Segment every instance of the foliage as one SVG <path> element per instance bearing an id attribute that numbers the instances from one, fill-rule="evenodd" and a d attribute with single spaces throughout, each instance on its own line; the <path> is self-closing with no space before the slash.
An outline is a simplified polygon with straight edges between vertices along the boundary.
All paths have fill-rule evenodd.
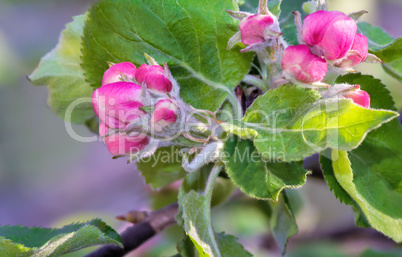
<path id="1" fill-rule="evenodd" d="M 19 226 L 4 226 L 0 227 L 0 252 L 6 256 L 59 256 L 66 253 L 73 252 L 86 247 L 97 245 L 114 245 L 122 247 L 122 242 L 120 236 L 109 226 L 99 219 L 95 219 L 85 223 L 77 223 L 65 226 L 60 229 L 54 229 L 35 227 L 31 228 Z"/>
<path id="2" fill-rule="evenodd" d="M 402 128 L 396 118 L 398 116 L 386 86 L 372 76 L 353 73 L 338 77 L 332 87 L 323 82 L 306 84 L 287 77 L 280 64 L 281 57 L 286 46 L 298 44 L 299 27 L 295 25 L 293 11 L 299 11 L 302 16 L 323 6 L 312 0 L 303 7 L 304 0 L 282 0 L 269 1 L 268 8 L 275 17 L 272 22 L 279 26 L 263 32 L 264 42 L 246 46 L 242 43 L 237 21 L 230 16 L 242 21 L 251 14 L 240 12 L 237 3 L 231 0 L 152 0 L 101 0 L 66 26 L 55 49 L 45 56 L 29 78 L 36 85 L 45 84 L 49 89 L 49 105 L 57 115 L 75 123 L 85 123 L 93 131 L 97 131 L 98 123 L 93 111 L 91 95 L 102 85 L 102 78 L 110 63 L 130 62 L 139 67 L 142 63 L 165 64 L 164 76 L 172 80 L 175 87 L 180 87 L 180 94 L 147 91 L 145 83 L 138 87 L 138 97 L 168 98 L 178 102 L 180 112 L 172 107 L 176 116 L 195 112 L 197 117 L 183 124 L 196 121 L 197 127 L 188 132 L 181 132 L 179 139 L 163 142 L 151 156 L 137 161 L 137 166 L 152 189 L 159 189 L 183 179 L 178 195 L 179 211 L 176 218 L 184 233 L 183 240 L 178 243 L 179 256 L 252 256 L 233 236 L 214 231 L 210 209 L 228 200 L 236 187 L 252 198 L 260 199 L 267 213 L 272 233 L 283 255 L 289 238 L 299 231 L 287 189 L 295 189 L 304 185 L 310 172 L 302 167 L 303 159 L 319 152 L 324 176 L 329 188 L 340 201 L 351 206 L 355 210 L 357 226 L 372 227 L 390 237 L 397 242 L 401 242 L 402 160 Z M 114 230 L 97 219 L 88 223 L 72 225 L 56 230 L 38 228 L 0 227 L 0 249 L 15 254 L 54 256 L 96 244 L 113 244 L 121 246 L 121 240 Z M 395 40 L 382 29 L 360 21 L 357 30 L 368 38 L 369 51 L 381 59 L 385 70 L 402 82 L 402 38 Z M 370 107 L 360 105 L 355 99 L 347 99 L 344 93 L 356 89 L 357 85 L 371 97 Z M 239 7 L 244 11 L 268 15 L 262 7 L 257 9 L 258 1 L 249 0 Z M 332 73 L 343 74 L 352 71 L 326 59 Z M 116 132 L 126 137 L 134 131 L 132 123 L 123 129 L 111 129 L 105 137 Z M 154 109 L 149 105 L 136 108 L 150 117 Z M 120 71 L 121 84 L 138 81 L 134 78 L 128 78 Z M 259 87 L 256 99 L 250 99 L 249 91 Z M 147 120 L 141 128 L 148 128 L 152 121 Z M 193 144 L 188 145 L 176 143 L 189 141 Z M 233 48 L 227 51 L 228 40 Z M 174 126 L 170 132 L 180 129 Z M 246 75 L 251 79 L 243 81 Z"/>

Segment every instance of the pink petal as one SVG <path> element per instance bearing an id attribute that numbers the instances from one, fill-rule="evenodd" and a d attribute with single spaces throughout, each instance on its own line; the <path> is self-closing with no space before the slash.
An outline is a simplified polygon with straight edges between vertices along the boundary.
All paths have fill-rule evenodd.
<path id="1" fill-rule="evenodd" d="M 282 60 L 282 68 L 287 74 L 304 83 L 309 83 L 318 82 L 322 80 L 325 76 L 327 71 L 327 65 L 326 61 L 320 58 L 313 54 L 308 46 L 304 45 L 299 45 L 295 46 L 290 46 L 285 49 Z"/>
<path id="2" fill-rule="evenodd" d="M 143 102 L 141 94 L 142 92 L 141 86 L 130 82 L 114 82 L 116 83 L 108 84 L 95 90 L 93 97 L 93 107 L 97 116 L 106 123 L 106 125 L 112 128 L 125 128 L 126 125 L 137 120 L 141 116 L 146 114 L 138 109 L 143 106 Z"/>
<path id="3" fill-rule="evenodd" d="M 134 78 L 137 69 L 136 69 L 135 65 L 129 62 L 122 62 L 124 63 L 119 63 L 112 66 L 105 72 L 103 78 L 102 82 L 102 86 L 112 83 L 122 81 L 122 77 L 120 76 L 124 75 L 128 77 L 129 78 Z"/>
<path id="4" fill-rule="evenodd" d="M 103 122 L 101 122 L 99 128 L 100 136 L 101 136 L 109 151 L 109 152 L 115 156 L 130 155 L 142 150 L 149 144 L 149 139 L 146 135 L 142 135 L 134 137 L 131 137 L 123 133 L 117 133 L 105 136 L 109 131 L 109 127 Z"/>
<path id="5" fill-rule="evenodd" d="M 142 64 L 136 73 L 136 79 L 139 84 L 145 83 L 148 89 L 150 89 L 158 91 L 163 93 L 170 92 L 172 89 L 172 85 L 171 81 L 167 78 L 162 67 L 158 65 L 152 65 Z"/>
<path id="6" fill-rule="evenodd" d="M 313 52 L 319 56 L 323 56 L 328 60 L 335 60 L 344 57 L 350 49 L 353 43 L 357 28 L 356 22 L 343 13 L 336 11 L 319 11 L 305 17 L 303 28 L 303 40 L 310 46 L 314 48 Z"/>
<path id="7" fill-rule="evenodd" d="M 169 125 L 169 123 L 175 123 L 177 119 L 177 105 L 172 100 L 168 99 L 164 99 L 159 101 L 158 101 L 155 107 L 150 123 L 153 128 L 157 131 L 159 132 L 165 127 Z"/>
<path id="8" fill-rule="evenodd" d="M 347 58 L 343 60 L 339 66 L 344 68 L 347 67 L 353 67 L 362 62 L 365 60 L 368 54 L 368 40 L 365 36 L 360 34 L 356 34 L 354 40 L 353 44 L 350 50 L 357 52 L 357 54 L 353 54 L 353 53 L 347 56 Z"/>
<path id="9" fill-rule="evenodd" d="M 355 90 L 349 91 L 343 94 L 343 97 L 350 99 L 356 104 L 357 104 L 365 108 L 369 108 L 370 106 L 370 98 L 369 94 L 365 91 L 359 89 L 360 87 L 361 86 L 357 85 Z"/>

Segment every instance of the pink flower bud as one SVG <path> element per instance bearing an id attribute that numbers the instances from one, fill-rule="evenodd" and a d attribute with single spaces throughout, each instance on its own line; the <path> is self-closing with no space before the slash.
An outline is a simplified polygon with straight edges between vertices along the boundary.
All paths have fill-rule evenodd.
<path id="1" fill-rule="evenodd" d="M 116 156 L 128 156 L 132 154 L 136 153 L 144 149 L 149 143 L 149 138 L 145 135 L 141 135 L 133 137 L 129 136 L 124 133 L 112 133 L 108 135 L 110 128 L 102 121 L 99 126 L 99 133 L 107 147 L 110 153 Z"/>
<path id="2" fill-rule="evenodd" d="M 320 58 L 313 54 L 308 46 L 304 45 L 298 45 L 296 46 L 290 46 L 285 49 L 283 56 L 282 63 L 282 67 L 286 74 L 296 79 L 297 80 L 308 84 L 321 81 L 325 77 L 327 70 L 327 65 L 326 61 Z"/>
<path id="3" fill-rule="evenodd" d="M 353 67 L 362 62 L 365 60 L 368 54 L 368 40 L 365 36 L 360 34 L 356 34 L 353 44 L 349 52 L 346 56 L 341 62 L 338 66 L 342 68 L 346 68 Z"/>
<path id="4" fill-rule="evenodd" d="M 155 107 L 150 123 L 152 128 L 157 132 L 162 132 L 164 128 L 171 124 L 176 122 L 177 118 L 177 116 L 178 108 L 176 103 L 170 99 L 162 99 L 164 100 L 160 100 L 156 103 Z"/>
<path id="5" fill-rule="evenodd" d="M 142 91 L 142 87 L 136 84 L 129 82 L 115 82 L 101 87 L 95 90 L 93 94 L 93 106 L 95 113 L 101 120 L 105 122 L 108 127 L 113 128 L 117 128 L 124 129 L 127 125 L 136 121 L 146 114 L 139 108 L 143 106 Z"/>
<path id="6" fill-rule="evenodd" d="M 117 82 L 123 81 L 125 76 L 126 77 L 130 79 L 134 78 L 137 69 L 136 69 L 135 65 L 129 62 L 122 62 L 124 63 L 119 63 L 112 66 L 105 72 L 103 78 L 102 82 L 102 86 L 112 83 Z"/>
<path id="7" fill-rule="evenodd" d="M 356 104 L 361 106 L 365 108 L 369 108 L 370 106 L 370 97 L 368 93 L 366 91 L 360 90 L 360 85 L 356 85 L 353 89 L 342 94 L 343 97 L 346 98 L 350 99 Z"/>
<path id="8" fill-rule="evenodd" d="M 332 60 L 339 59 L 345 56 L 352 46 L 354 38 L 356 34 L 357 28 L 356 22 L 343 13 L 336 11 L 326 11 L 320 10 L 305 17 L 303 27 L 302 36 L 303 40 L 312 48 L 313 53 L 328 60 Z"/>
<path id="9" fill-rule="evenodd" d="M 256 14 L 243 19 L 239 24 L 239 28 L 241 33 L 242 41 L 244 45 L 250 45 L 259 43 L 263 43 L 266 39 L 264 33 L 265 29 L 274 23 L 274 19 L 269 15 Z"/>
<path id="10" fill-rule="evenodd" d="M 145 83 L 148 89 L 150 89 L 161 92 L 162 93 L 170 92 L 172 89 L 172 83 L 167 77 L 164 72 L 164 70 L 161 66 L 157 65 L 152 65 L 142 64 L 138 69 L 136 73 L 135 77 L 138 83 L 143 84 L 141 83 Z"/>

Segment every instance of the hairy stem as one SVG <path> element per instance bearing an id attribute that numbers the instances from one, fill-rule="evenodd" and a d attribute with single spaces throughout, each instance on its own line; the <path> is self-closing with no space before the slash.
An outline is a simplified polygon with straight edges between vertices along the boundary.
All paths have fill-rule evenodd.
<path id="1" fill-rule="evenodd" d="M 260 0 L 259 2 L 258 13 L 261 14 L 269 14 L 269 11 L 267 6 L 268 2 L 268 0 Z"/>

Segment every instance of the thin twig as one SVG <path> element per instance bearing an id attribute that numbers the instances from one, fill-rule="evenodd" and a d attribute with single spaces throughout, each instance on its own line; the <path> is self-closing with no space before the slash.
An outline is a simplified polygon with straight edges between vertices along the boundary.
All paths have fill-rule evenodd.
<path id="1" fill-rule="evenodd" d="M 174 203 L 159 210 L 151 213 L 142 221 L 128 228 L 124 231 L 120 235 L 122 239 L 124 248 L 112 245 L 108 245 L 101 248 L 85 256 L 86 257 L 121 257 L 131 251 L 136 249 L 153 236 L 176 223 L 175 216 L 178 211 L 178 204 Z"/>

